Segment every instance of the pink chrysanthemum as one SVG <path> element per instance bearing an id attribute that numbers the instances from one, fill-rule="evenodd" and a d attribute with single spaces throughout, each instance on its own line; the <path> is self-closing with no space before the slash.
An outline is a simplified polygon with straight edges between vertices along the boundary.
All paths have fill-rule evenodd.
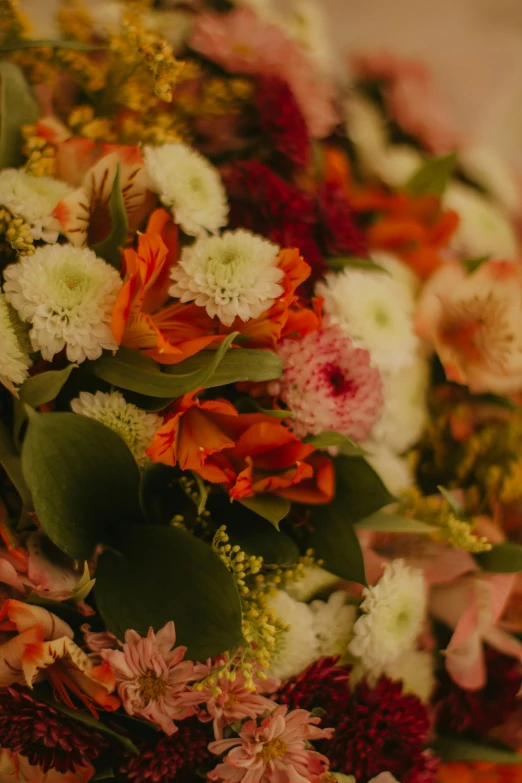
<path id="1" fill-rule="evenodd" d="M 210 780 L 237 783 L 244 779 L 251 783 L 308 783 L 313 782 L 328 769 L 328 759 L 320 753 L 306 748 L 309 740 L 330 739 L 334 730 L 317 728 L 320 718 L 314 718 L 307 710 L 297 710 L 289 712 L 287 706 L 278 706 L 272 713 L 263 719 L 259 725 L 253 720 L 246 722 L 242 727 L 238 738 L 213 742 L 208 745 L 211 753 L 220 754 L 228 751 L 223 762 L 207 775 Z"/>
<path id="2" fill-rule="evenodd" d="M 156 635 L 151 627 L 146 637 L 141 637 L 135 630 L 128 630 L 125 635 L 125 643 L 122 650 L 103 650 L 101 654 L 103 659 L 108 662 L 116 677 L 118 692 L 124 707 L 129 715 L 138 715 L 158 724 L 169 736 L 178 730 L 173 720 L 181 720 L 195 713 L 194 705 L 199 701 L 200 694 L 195 694 L 193 702 L 188 696 L 190 692 L 188 683 L 196 678 L 194 663 L 182 660 L 187 649 L 182 646 L 174 647 L 175 637 L 174 623 L 170 621 Z"/>
<path id="3" fill-rule="evenodd" d="M 287 38 L 281 28 L 263 20 L 251 8 L 239 7 L 227 14 L 209 13 L 202 15 L 197 22 L 190 43 L 190 47 L 217 63 L 230 72 L 247 74 L 255 76 L 277 76 L 288 83 L 305 119 L 310 135 L 315 138 L 323 138 L 330 133 L 338 120 L 333 101 L 333 91 L 330 83 L 317 77 L 313 64 L 293 41 Z"/>
<path id="4" fill-rule="evenodd" d="M 295 416 L 288 422 L 298 438 L 309 434 L 315 435 L 328 430 L 333 430 L 358 441 L 364 440 L 378 419 L 383 402 L 380 373 L 370 366 L 370 355 L 366 350 L 355 347 L 350 338 L 336 325 L 310 334 L 299 340 L 286 338 L 276 349 L 285 366 L 282 377 L 268 388 L 270 392 L 279 396 Z"/>

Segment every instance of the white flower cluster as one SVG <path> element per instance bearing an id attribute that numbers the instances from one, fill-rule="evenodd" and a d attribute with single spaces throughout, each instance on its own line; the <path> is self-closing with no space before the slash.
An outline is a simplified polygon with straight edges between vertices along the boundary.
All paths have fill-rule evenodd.
<path id="1" fill-rule="evenodd" d="M 4 294 L 0 292 L 0 382 L 14 393 L 16 386 L 24 382 L 28 374 L 28 369 L 32 363 L 28 353 L 27 337 L 22 332 L 22 326 L 15 311 L 10 306 Z"/>
<path id="2" fill-rule="evenodd" d="M 31 234 L 34 240 L 42 240 L 49 243 L 56 242 L 59 234 L 60 225 L 52 213 L 59 201 L 71 192 L 72 188 L 63 182 L 50 177 L 33 177 L 22 170 L 12 169 L 6 169 L 0 172 L 0 207 L 4 207 L 15 217 L 21 217 L 29 226 Z"/>

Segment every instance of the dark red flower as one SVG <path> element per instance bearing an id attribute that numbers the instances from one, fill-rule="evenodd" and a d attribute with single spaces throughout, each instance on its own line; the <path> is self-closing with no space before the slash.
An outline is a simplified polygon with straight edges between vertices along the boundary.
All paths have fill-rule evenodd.
<path id="1" fill-rule="evenodd" d="M 304 167 L 309 159 L 310 151 L 310 141 L 305 120 L 289 86 L 285 81 L 276 76 L 265 76 L 258 78 L 255 99 L 256 106 L 259 114 L 259 122 L 262 129 L 270 138 L 277 150 L 297 166 Z"/>
<path id="2" fill-rule="evenodd" d="M 345 711 L 338 721 L 333 739 L 329 742 L 327 752 L 334 770 L 354 775 L 358 783 L 365 783 L 382 772 L 389 771 L 399 780 L 411 783 L 421 783 L 420 770 L 422 763 L 422 756 L 430 725 L 426 707 L 416 696 L 402 693 L 402 684 L 381 676 L 373 689 L 364 679 L 353 689 Z M 417 777 L 411 776 L 417 770 Z"/>
<path id="3" fill-rule="evenodd" d="M 439 758 L 432 756 L 430 751 L 424 751 L 419 757 L 416 764 L 407 774 L 405 778 L 403 778 L 403 783 L 432 783 L 438 779 L 437 775 L 440 762 Z"/>
<path id="4" fill-rule="evenodd" d="M 213 736 L 202 726 L 197 721 L 187 720 L 179 723 L 177 732 L 171 736 L 162 735 L 142 743 L 138 746 L 140 753 L 139 757 L 129 756 L 120 766 L 118 771 L 122 778 L 130 783 L 186 783 L 195 779 L 197 767 L 206 761 L 210 756 L 207 747 Z"/>
<path id="5" fill-rule="evenodd" d="M 331 181 L 324 181 L 319 188 L 318 199 L 323 237 L 327 251 L 332 254 L 348 253 L 355 256 L 364 258 L 368 256 L 368 244 L 364 234 L 357 224 L 355 213 L 343 189 L 339 183 Z"/>
<path id="6" fill-rule="evenodd" d="M 0 747 L 7 748 L 17 755 L 24 755 L 32 765 L 40 765 L 44 771 L 54 769 L 61 773 L 74 772 L 77 767 L 82 767 L 93 762 L 108 745 L 102 735 L 87 728 L 81 723 L 68 717 L 50 706 L 34 700 L 29 693 L 12 688 L 0 689 Z"/>
<path id="7" fill-rule="evenodd" d="M 336 666 L 339 656 L 331 656 L 322 658 L 312 664 L 302 673 L 286 682 L 273 697 L 279 704 L 287 704 L 291 710 L 298 709 L 304 709 L 310 711 L 314 708 L 319 707 L 325 710 L 330 721 L 335 717 L 342 715 L 346 711 L 350 698 L 348 680 L 351 666 Z"/>
<path id="8" fill-rule="evenodd" d="M 517 695 L 522 685 L 522 668 L 519 662 L 514 658 L 503 655 L 492 648 L 486 648 L 485 658 L 487 671 L 486 685 L 483 689 L 471 691 L 460 688 L 443 669 L 439 674 L 439 683 L 434 698 L 438 726 L 443 733 L 470 735 L 482 737 L 494 727 L 501 725 L 518 706 Z"/>

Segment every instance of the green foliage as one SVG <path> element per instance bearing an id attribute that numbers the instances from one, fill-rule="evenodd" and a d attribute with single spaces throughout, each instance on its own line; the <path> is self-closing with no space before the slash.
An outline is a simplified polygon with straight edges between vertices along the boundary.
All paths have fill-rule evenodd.
<path id="1" fill-rule="evenodd" d="M 361 447 L 348 437 L 334 431 L 327 431 L 315 436 L 308 436 L 304 438 L 304 442 L 314 445 L 318 449 L 325 449 L 331 447 L 335 447 L 343 454 L 347 456 L 357 456 L 363 454 Z"/>
<path id="2" fill-rule="evenodd" d="M 240 499 L 239 503 L 257 515 L 270 522 L 276 530 L 279 530 L 279 522 L 286 517 L 290 511 L 291 507 L 290 501 L 277 495 L 267 494 L 256 494 L 254 497 Z"/>
<path id="3" fill-rule="evenodd" d="M 23 474 L 20 455 L 16 447 L 10 432 L 4 424 L 0 421 L 0 463 L 18 492 L 23 502 L 26 506 L 30 507 L 32 503 L 32 499 L 30 491 Z"/>
<path id="4" fill-rule="evenodd" d="M 19 397 L 21 401 L 34 408 L 53 401 L 58 395 L 68 379 L 71 373 L 78 365 L 72 364 L 61 370 L 51 370 L 29 378 L 22 385 L 19 390 Z"/>
<path id="5" fill-rule="evenodd" d="M 23 125 L 35 123 L 39 116 L 38 104 L 32 94 L 21 69 L 15 64 L 6 61 L 0 63 L 1 97 L 0 120 L 0 169 L 21 165 L 23 159 L 21 154 L 22 138 L 21 129 Z"/>
<path id="6" fill-rule="evenodd" d="M 213 388 L 239 382 L 262 382 L 279 378 L 283 370 L 282 360 L 275 354 L 266 350 L 241 348 L 232 350 L 228 352 L 210 377 L 202 384 L 206 388 Z M 189 358 L 182 363 L 185 371 L 197 369 L 200 359 L 214 352 L 204 351 Z M 178 365 L 174 365 L 165 369 L 167 373 L 175 373 Z"/>
<path id="7" fill-rule="evenodd" d="M 455 170 L 456 164 L 456 153 L 452 153 L 445 156 L 426 159 L 422 165 L 407 182 L 404 189 L 412 196 L 433 195 L 441 198 Z"/>
<path id="8" fill-rule="evenodd" d="M 377 511 L 371 515 L 357 522 L 355 526 L 359 530 L 367 530 L 388 533 L 431 534 L 437 531 L 437 527 L 424 522 L 384 511 Z"/>
<path id="9" fill-rule="evenodd" d="M 114 267 L 119 270 L 121 266 L 121 254 L 120 249 L 125 243 L 128 232 L 128 221 L 120 181 L 120 165 L 117 164 L 116 172 L 113 183 L 109 200 L 109 209 L 112 225 L 110 234 L 103 240 L 92 247 L 96 255 L 104 259 Z"/>
<path id="10" fill-rule="evenodd" d="M 482 741 L 478 743 L 454 737 L 440 737 L 435 740 L 434 747 L 435 753 L 441 757 L 443 761 L 460 761 L 464 762 L 468 761 L 489 762 L 497 764 L 518 764 L 522 763 L 522 756 L 514 752 L 503 747 L 489 744 Z"/>
<path id="11" fill-rule="evenodd" d="M 522 546 L 512 542 L 506 542 L 492 546 L 491 550 L 476 554 L 475 558 L 482 569 L 497 573 L 513 573 L 522 571 Z"/>

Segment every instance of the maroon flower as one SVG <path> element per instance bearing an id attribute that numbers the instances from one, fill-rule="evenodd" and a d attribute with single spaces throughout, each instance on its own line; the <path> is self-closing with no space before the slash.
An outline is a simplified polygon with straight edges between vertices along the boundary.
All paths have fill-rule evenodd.
<path id="1" fill-rule="evenodd" d="M 503 723 L 518 706 L 517 695 L 522 685 L 522 668 L 516 659 L 504 655 L 491 648 L 486 648 L 485 655 L 487 678 L 485 687 L 479 690 L 463 690 L 450 678 L 445 669 L 439 672 L 439 683 L 434 699 L 438 726 L 441 732 L 482 737 L 494 727 Z"/>
<path id="2" fill-rule="evenodd" d="M 17 755 L 24 755 L 32 765 L 40 765 L 44 771 L 54 769 L 62 773 L 75 772 L 77 768 L 92 763 L 108 745 L 103 736 L 47 705 L 34 700 L 29 693 L 12 688 L 0 689 L 0 747 L 7 748 Z"/>
<path id="3" fill-rule="evenodd" d="M 322 658 L 312 664 L 302 673 L 286 682 L 273 697 L 279 704 L 287 704 L 291 710 L 298 709 L 304 709 L 310 711 L 314 708 L 318 707 L 325 710 L 330 721 L 335 717 L 342 715 L 348 707 L 350 696 L 348 685 L 348 679 L 351 668 L 350 666 L 336 666 L 339 656 L 331 656 Z"/>
<path id="4" fill-rule="evenodd" d="M 212 735 L 196 721 L 187 720 L 179 723 L 177 733 L 169 737 L 164 735 L 142 743 L 139 747 L 140 753 L 139 757 L 130 756 L 121 764 L 118 771 L 122 778 L 130 783 L 184 783 L 196 779 L 196 768 L 211 756 L 207 748 L 209 742 L 213 739 Z"/>
<path id="5" fill-rule="evenodd" d="M 409 783 L 428 783 L 436 778 L 425 775 L 430 772 L 422 762 L 422 756 L 429 729 L 429 720 L 426 708 L 416 696 L 402 693 L 402 684 L 382 676 L 373 688 L 363 679 L 353 690 L 345 711 L 336 724 L 336 730 L 327 752 L 334 770 L 354 775 L 358 783 L 365 783 L 382 772 L 389 771 L 399 780 Z"/>
<path id="6" fill-rule="evenodd" d="M 355 213 L 341 187 L 337 182 L 324 181 L 319 189 L 319 208 L 324 242 L 328 253 L 335 254 L 348 253 L 355 256 L 364 258 L 368 256 L 368 247 L 366 239 L 362 231 L 356 224 Z"/>
<path id="7" fill-rule="evenodd" d="M 259 116 L 259 122 L 262 129 L 271 139 L 276 149 L 298 167 L 304 167 L 308 161 L 310 153 L 310 143 L 306 123 L 289 85 L 283 80 L 276 76 L 266 76 L 258 78 L 255 100 Z"/>

